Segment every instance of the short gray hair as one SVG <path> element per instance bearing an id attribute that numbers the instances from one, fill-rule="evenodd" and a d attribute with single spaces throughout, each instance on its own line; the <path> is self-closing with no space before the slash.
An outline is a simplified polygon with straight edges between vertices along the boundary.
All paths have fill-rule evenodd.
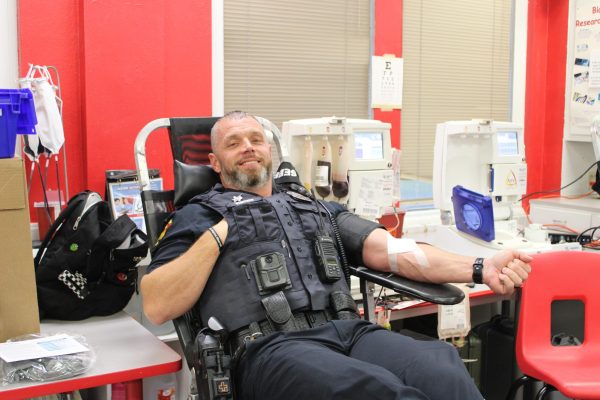
<path id="1" fill-rule="evenodd" d="M 220 130 L 222 121 L 231 120 L 241 120 L 247 118 L 251 118 L 256 120 L 262 126 L 262 124 L 256 118 L 256 117 L 246 112 L 238 110 L 230 111 L 220 118 L 216 122 L 211 129 L 211 147 L 214 151 L 215 145 L 216 147 L 217 136 Z"/>

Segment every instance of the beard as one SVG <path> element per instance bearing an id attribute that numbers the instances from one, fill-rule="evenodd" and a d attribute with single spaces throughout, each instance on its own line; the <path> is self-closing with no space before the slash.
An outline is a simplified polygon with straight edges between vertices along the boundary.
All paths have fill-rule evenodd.
<path id="1" fill-rule="evenodd" d="M 266 165 L 261 164 L 259 170 L 253 173 L 245 173 L 236 168 L 222 170 L 222 177 L 228 185 L 243 190 L 247 190 L 263 186 L 271 179 L 272 163 L 270 160 Z"/>

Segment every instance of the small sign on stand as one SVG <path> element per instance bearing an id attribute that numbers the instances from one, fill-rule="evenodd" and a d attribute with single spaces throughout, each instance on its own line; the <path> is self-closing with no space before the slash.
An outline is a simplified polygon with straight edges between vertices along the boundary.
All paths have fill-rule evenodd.
<path id="1" fill-rule="evenodd" d="M 107 192 L 106 196 L 112 211 L 115 219 L 121 215 L 126 214 L 135 222 L 138 228 L 145 232 L 145 225 L 143 208 L 138 180 L 135 171 L 129 170 L 106 170 Z M 159 175 L 158 170 L 154 169 L 149 171 L 150 175 L 150 189 L 160 191 L 163 189 L 163 182 Z"/>

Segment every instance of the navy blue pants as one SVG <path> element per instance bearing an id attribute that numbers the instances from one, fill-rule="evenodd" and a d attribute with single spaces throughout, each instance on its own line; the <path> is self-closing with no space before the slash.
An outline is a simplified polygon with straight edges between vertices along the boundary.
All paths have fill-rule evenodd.
<path id="1" fill-rule="evenodd" d="M 362 320 L 347 321 L 333 321 L 319 327 L 297 332 L 277 332 L 249 343 L 238 367 L 238 392 L 243 400 L 293 400 L 297 399 L 322 400 L 384 400 L 401 399 L 460 400 L 483 399 L 453 346 L 437 341 L 420 341 L 383 329 L 378 326 Z"/>

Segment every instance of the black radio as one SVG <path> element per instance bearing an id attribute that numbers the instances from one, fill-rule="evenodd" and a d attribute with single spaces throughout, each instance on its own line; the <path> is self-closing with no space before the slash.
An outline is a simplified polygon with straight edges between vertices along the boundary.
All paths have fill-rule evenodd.
<path id="1" fill-rule="evenodd" d="M 342 271 L 334 241 L 331 237 L 325 234 L 317 235 L 314 245 L 315 249 L 315 253 L 319 264 L 317 270 L 320 278 L 322 282 L 334 282 L 338 280 L 342 277 Z"/>

